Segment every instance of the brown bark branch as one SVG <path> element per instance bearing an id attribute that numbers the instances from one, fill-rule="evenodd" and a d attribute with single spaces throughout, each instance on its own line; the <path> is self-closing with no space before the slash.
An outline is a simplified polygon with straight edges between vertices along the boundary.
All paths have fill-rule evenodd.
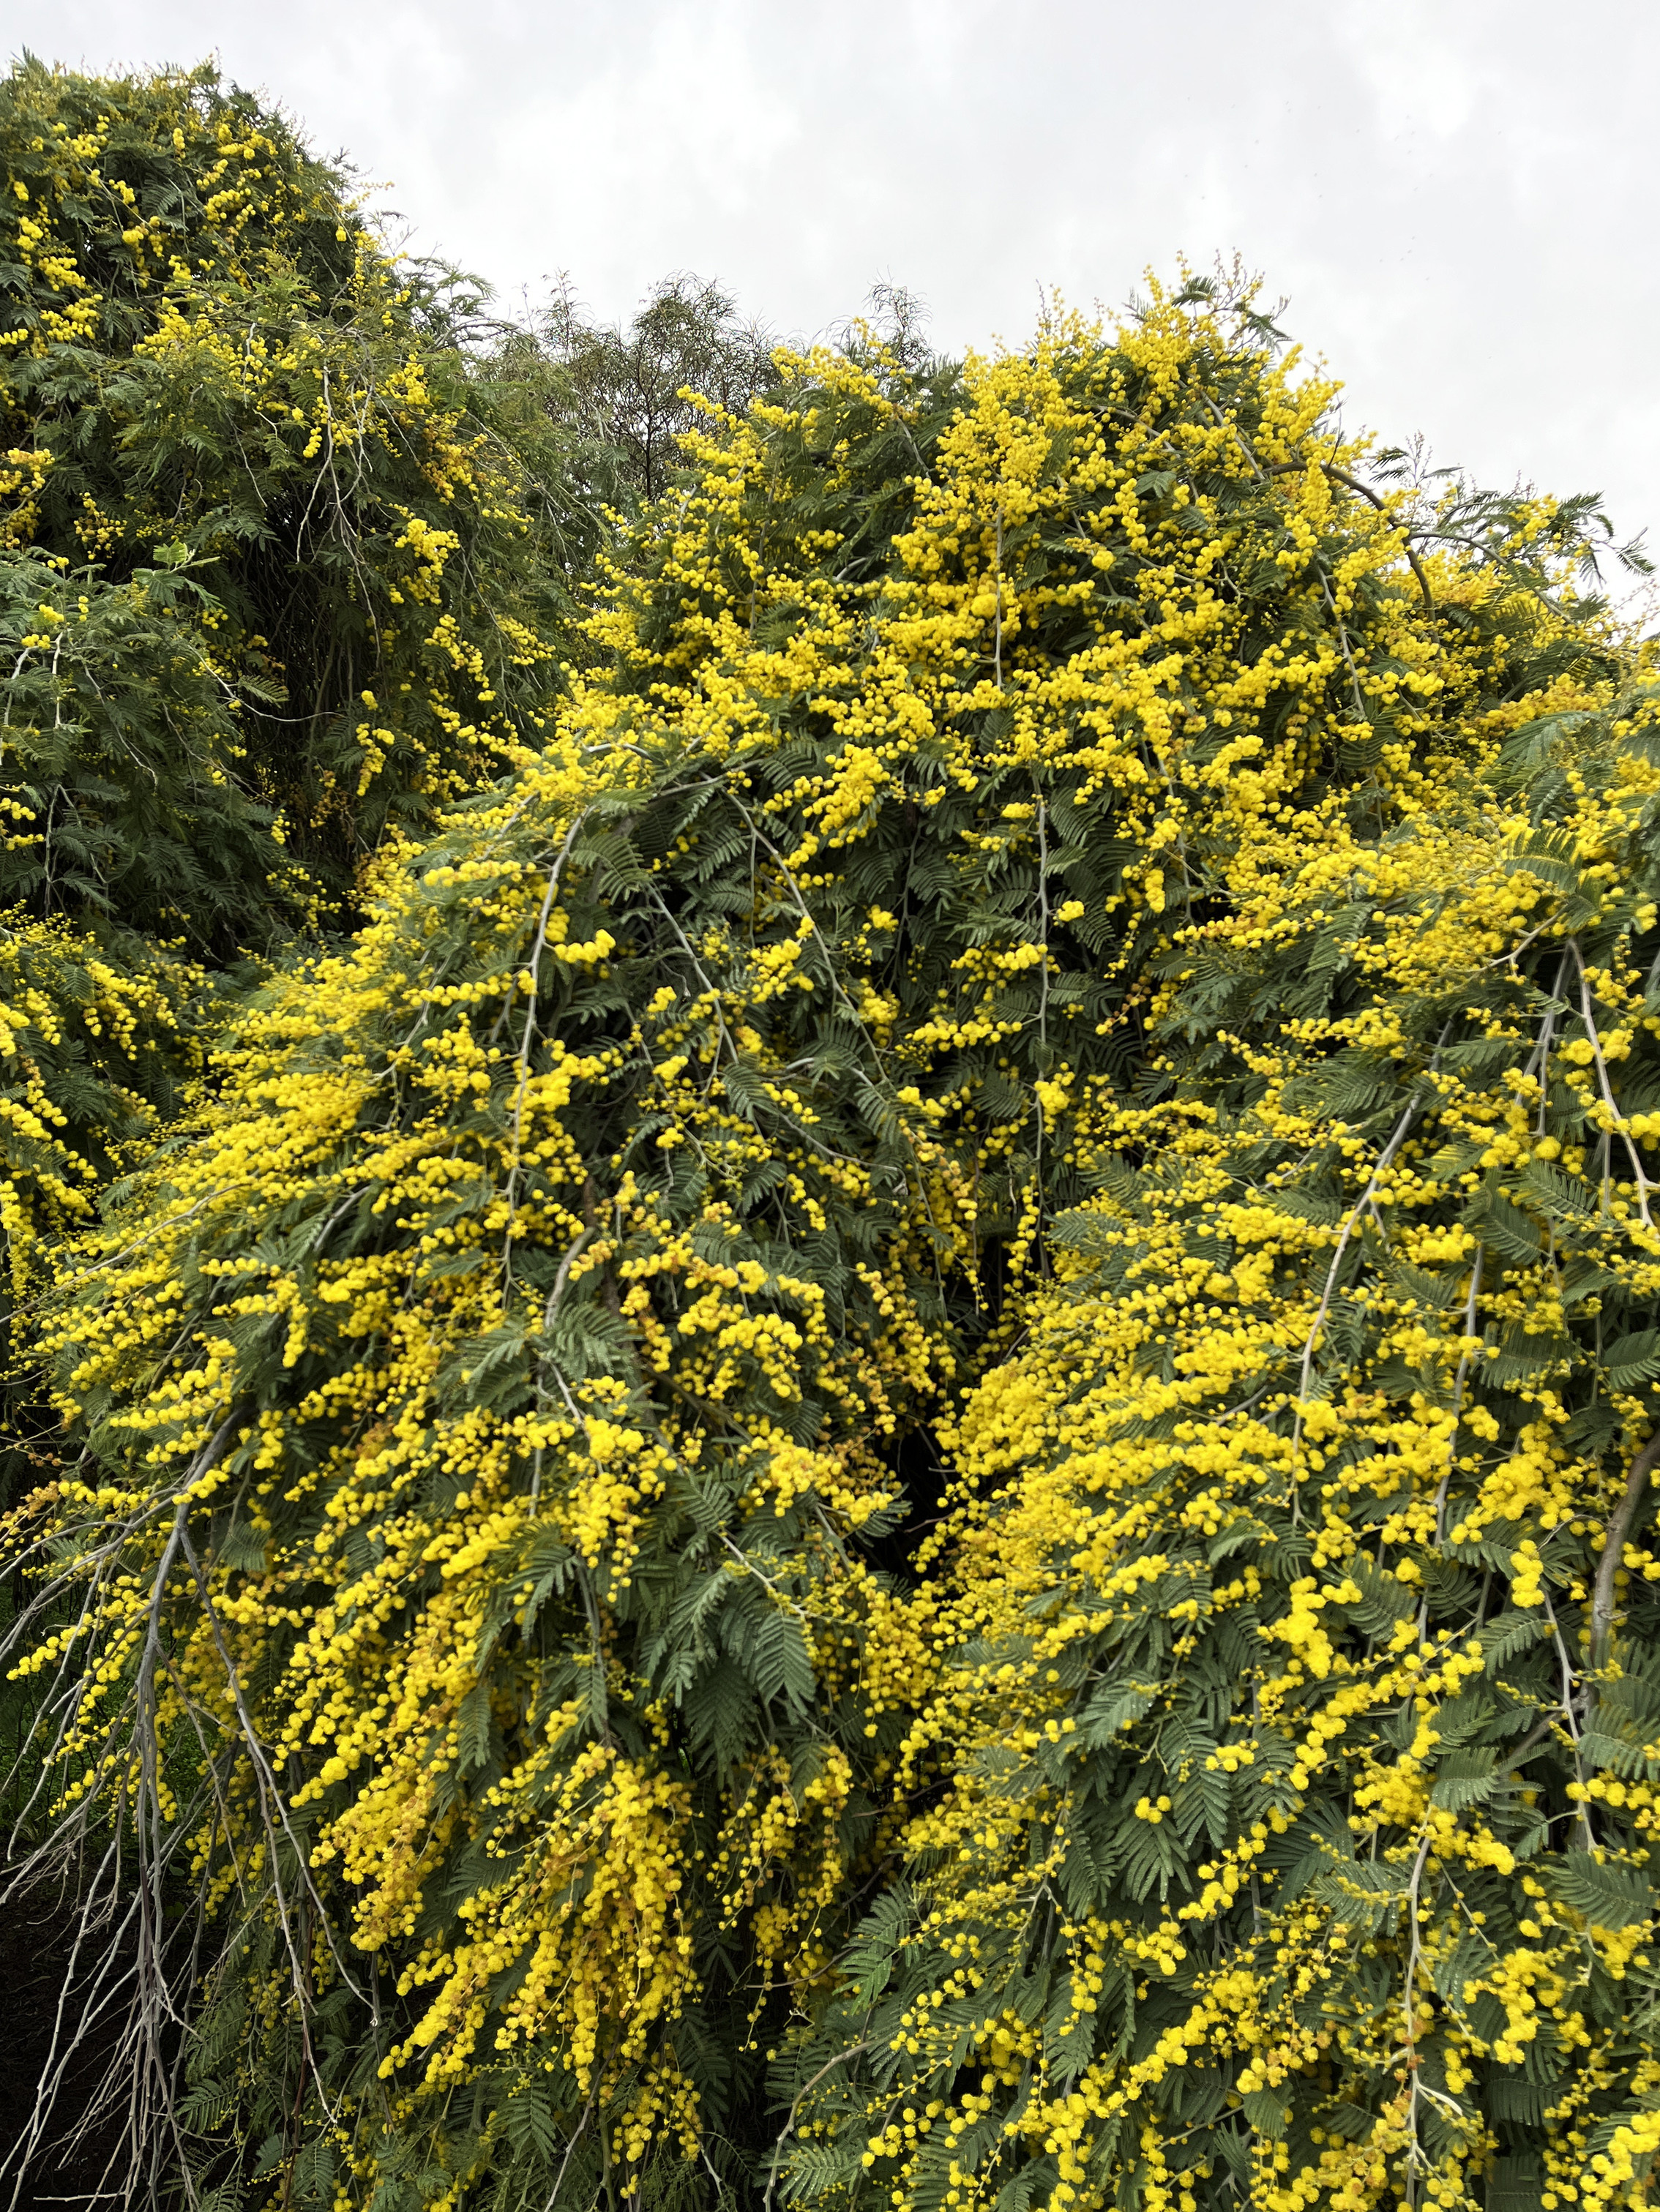
<path id="1" fill-rule="evenodd" d="M 1589 1660 L 1593 1672 L 1604 1665 L 1612 1636 L 1616 1579 L 1627 1540 L 1650 1476 L 1660 1461 L 1660 1429 L 1634 1457 L 1620 1502 L 1609 1518 L 1594 1587 Z"/>
<path id="2" fill-rule="evenodd" d="M 1327 475 L 1369 501 L 1381 512 L 1387 513 L 1387 503 L 1375 490 L 1332 463 L 1316 460 L 1313 464 Z M 1402 550 L 1418 582 L 1427 610 L 1434 612 L 1435 603 L 1429 582 L 1420 560 L 1408 542 Z M 1260 464 L 1267 475 L 1304 471 L 1310 464 L 1303 461 L 1276 464 L 1268 463 Z"/>

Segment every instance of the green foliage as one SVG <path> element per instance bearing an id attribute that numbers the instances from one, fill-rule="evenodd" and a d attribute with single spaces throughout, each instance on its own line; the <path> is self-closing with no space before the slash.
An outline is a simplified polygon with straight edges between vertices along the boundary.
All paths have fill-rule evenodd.
<path id="1" fill-rule="evenodd" d="M 88 80 L 24 61 L 1 86 L 0 440 L 12 449 L 0 477 L 9 503 L 0 550 L 12 677 L 3 779 L 21 829 L 0 860 L 0 896 L 45 914 L 109 915 L 221 957 L 307 921 L 350 911 L 363 864 L 384 839 L 419 832 L 438 805 L 490 774 L 540 726 L 570 565 L 592 553 L 594 522 L 560 481 L 533 481 L 458 343 L 466 295 L 388 261 L 352 203 L 343 175 L 309 155 L 289 126 L 206 70 L 137 79 Z"/>
<path id="2" fill-rule="evenodd" d="M 225 1006 L 225 993 L 203 971 L 130 933 L 108 932 L 97 942 L 62 925 L 15 913 L 0 917 L 0 1341 L 6 1420 L 0 1436 L 0 1497 L 8 1501 L 56 1469 L 59 1455 L 57 1419 L 15 1382 L 20 1312 L 25 1334 L 56 1247 L 94 1217 L 106 1191 L 143 1157 L 191 1099 Z"/>

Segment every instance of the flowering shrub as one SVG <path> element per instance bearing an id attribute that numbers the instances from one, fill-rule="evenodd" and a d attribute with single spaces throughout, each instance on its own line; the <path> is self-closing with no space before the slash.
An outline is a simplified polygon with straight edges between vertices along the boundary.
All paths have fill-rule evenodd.
<path id="1" fill-rule="evenodd" d="M 551 691 L 562 592 L 556 486 L 538 486 L 455 345 L 447 307 L 429 281 L 393 269 L 332 170 L 309 156 L 289 127 L 207 70 L 96 81 L 24 60 L 0 81 L 0 643 L 7 670 L 0 759 L 0 1245 L 9 1348 L 13 1309 L 40 1290 L 46 1253 L 179 1104 L 201 1069 L 201 1037 L 231 1004 L 222 972 L 303 927 L 350 913 L 386 858 L 536 730 Z M 15 1401 L 8 1357 L 5 1495 L 40 1418 Z"/>
<path id="2" fill-rule="evenodd" d="M 365 863 L 384 839 L 416 834 L 536 732 L 550 690 L 562 603 L 566 526 L 593 535 L 555 479 L 536 483 L 454 341 L 454 299 L 389 259 L 348 195 L 344 178 L 307 153 L 289 126 L 205 69 L 130 80 L 92 80 L 24 60 L 0 84 L 0 252 L 9 270 L 0 317 L 0 635 L 9 672 L 0 790 L 9 833 L 0 861 L 0 897 L 45 914 L 111 915 L 223 960 L 308 921 L 350 911 Z"/>
<path id="3" fill-rule="evenodd" d="M 1649 1517 L 1660 1086 L 1653 708 L 1644 660 L 1572 581 L 1581 510 L 1394 487 L 1248 310 L 1188 293 L 1113 336 L 1060 319 L 1026 353 L 915 373 L 818 352 L 696 449 L 700 472 L 608 571 L 579 676 L 538 747 L 394 875 L 356 942 L 265 991 L 193 1123 L 71 1243 L 43 1348 L 80 1455 L 15 1519 L 17 1552 L 55 1607 L 17 1660 L 57 1717 L 65 1838 L 131 1823 L 148 1895 L 189 1884 L 201 1909 L 179 1954 L 146 1923 L 144 1958 L 198 1991 L 184 2156 L 234 2142 L 269 2202 L 393 2206 L 804 2199 L 843 2207 L 1635 2205 L 1660 2142 L 1649 1855 L 1660 1730 Z"/>

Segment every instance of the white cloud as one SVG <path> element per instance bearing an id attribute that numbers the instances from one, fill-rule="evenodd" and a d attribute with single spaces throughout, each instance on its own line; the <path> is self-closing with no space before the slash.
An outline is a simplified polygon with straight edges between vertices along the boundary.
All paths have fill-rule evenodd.
<path id="1" fill-rule="evenodd" d="M 1493 63 L 1504 39 L 1504 25 L 1490 0 L 1465 0 L 1453 7 L 1440 0 L 1390 0 L 1389 5 L 1352 5 L 1337 9 L 1333 18 L 1341 42 L 1356 57 L 1377 100 L 1379 131 L 1386 143 L 1408 141 L 1423 132 L 1445 144 L 1468 128 L 1475 119 L 1480 98 L 1493 85 Z"/>

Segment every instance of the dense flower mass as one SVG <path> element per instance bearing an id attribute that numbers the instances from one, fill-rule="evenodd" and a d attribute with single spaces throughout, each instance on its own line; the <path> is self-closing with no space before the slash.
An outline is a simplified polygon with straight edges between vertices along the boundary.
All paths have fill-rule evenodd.
<path id="1" fill-rule="evenodd" d="M 270 2203 L 391 2207 L 805 2200 L 842 2208 L 1373 2209 L 1645 2203 L 1660 2133 L 1651 1849 L 1660 1814 L 1660 1562 L 1650 1520 L 1660 1204 L 1660 722 L 1645 659 L 1572 584 L 1576 510 L 1422 491 L 1335 429 L 1331 400 L 1249 309 L 1192 288 L 1113 334 L 1058 316 L 1026 351 L 926 372 L 827 350 L 780 359 L 776 392 L 692 442 L 691 469 L 605 574 L 571 686 L 539 740 L 394 873 L 355 941 L 266 988 L 187 1127 L 67 1243 L 44 1346 L 79 1455 L 16 1517 L 45 1590 L 24 1671 L 57 1714 L 65 1820 L 137 1819 L 146 1863 L 202 1899 L 188 2126 L 246 2148 Z"/>
<path id="2" fill-rule="evenodd" d="M 337 172 L 309 155 L 288 125 L 205 70 L 96 81 L 23 60 L 0 83 L 0 642 L 6 673 L 0 760 L 0 1249 L 7 1318 L 40 1289 L 46 1249 L 177 1107 L 200 1071 L 202 1039 L 224 1012 L 223 971 L 317 923 L 351 917 L 388 858 L 542 728 L 560 639 L 559 490 L 533 479 L 527 437 L 503 434 L 488 380 L 470 374 L 441 292 L 381 251 Z M 8 1390 L 3 1497 L 40 1422 Z"/>

